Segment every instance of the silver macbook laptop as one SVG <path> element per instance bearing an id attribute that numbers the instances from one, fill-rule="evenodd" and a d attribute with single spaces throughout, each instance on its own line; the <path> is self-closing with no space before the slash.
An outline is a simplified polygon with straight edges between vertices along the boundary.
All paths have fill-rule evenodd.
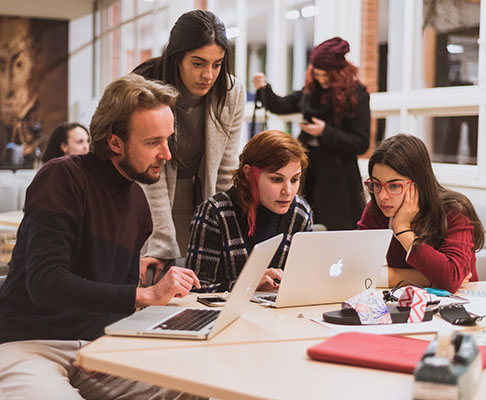
<path id="1" fill-rule="evenodd" d="M 293 236 L 278 293 L 264 292 L 256 292 L 253 301 L 260 302 L 265 305 L 277 307 L 284 307 L 341 302 L 370 287 L 376 287 L 385 259 L 392 235 L 392 229 L 378 230 L 303 232 L 297 233 Z"/>
<path id="2" fill-rule="evenodd" d="M 281 234 L 275 237 L 255 245 L 223 308 L 217 310 L 205 308 L 195 308 L 171 306 L 150 306 L 106 327 L 104 332 L 108 335 L 161 337 L 189 339 L 209 339 L 236 319 L 246 309 L 253 294 L 260 280 L 268 266 L 276 250 L 281 242 L 283 235 Z"/>

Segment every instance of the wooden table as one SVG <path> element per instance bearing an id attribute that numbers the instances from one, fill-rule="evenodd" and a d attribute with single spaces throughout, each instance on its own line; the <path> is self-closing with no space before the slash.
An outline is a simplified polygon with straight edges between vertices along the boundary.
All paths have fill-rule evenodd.
<path id="1" fill-rule="evenodd" d="M 23 211 L 12 211 L 8 212 L 0 213 L 0 225 L 2 225 L 17 228 L 19 226 L 24 214 Z"/>
<path id="2" fill-rule="evenodd" d="M 78 360 L 83 367 L 179 390 L 220 399 L 336 399 L 412 399 L 413 375 L 313 361 L 306 356 L 307 348 L 320 342 L 333 334 L 330 329 L 315 323 L 310 318 L 322 316 L 322 311 L 336 309 L 339 305 L 327 305 L 278 309 L 270 309 L 253 304 L 240 318 L 209 341 L 200 341 L 112 337 L 104 336 L 79 351 Z M 483 372 L 479 389 L 475 399 L 486 399 L 486 373 Z M 471 284 L 467 288 L 486 291 L 486 282 Z M 194 304 L 193 297 L 177 301 L 185 306 Z M 417 335 L 429 340 L 433 335 Z"/>
<path id="3" fill-rule="evenodd" d="M 4 275 L 3 274 L 4 265 L 10 261 L 12 251 L 16 241 L 16 235 L 18 227 L 23 217 L 23 211 L 13 211 L 11 212 L 0 213 L 0 275 Z"/>

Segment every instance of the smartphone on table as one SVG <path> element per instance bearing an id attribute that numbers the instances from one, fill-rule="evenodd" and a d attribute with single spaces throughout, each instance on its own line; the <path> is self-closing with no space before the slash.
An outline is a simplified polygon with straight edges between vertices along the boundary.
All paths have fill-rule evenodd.
<path id="1" fill-rule="evenodd" d="M 197 296 L 197 301 L 207 306 L 212 307 L 221 307 L 225 304 L 226 300 L 224 297 L 218 296 Z"/>

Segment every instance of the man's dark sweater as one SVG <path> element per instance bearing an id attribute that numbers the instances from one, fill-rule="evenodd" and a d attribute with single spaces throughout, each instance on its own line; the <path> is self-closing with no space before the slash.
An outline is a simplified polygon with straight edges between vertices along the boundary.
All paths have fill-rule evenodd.
<path id="1" fill-rule="evenodd" d="M 19 229 L 7 280 L 0 290 L 0 343 L 12 341 L 38 339 L 91 340 L 101 335 L 105 326 L 133 312 L 139 273 L 139 254 L 141 247 L 153 230 L 148 203 L 140 187 L 122 176 L 109 160 L 100 160 L 91 153 L 83 156 L 62 157 L 49 162 L 42 167 L 27 190 L 24 217 Z"/>

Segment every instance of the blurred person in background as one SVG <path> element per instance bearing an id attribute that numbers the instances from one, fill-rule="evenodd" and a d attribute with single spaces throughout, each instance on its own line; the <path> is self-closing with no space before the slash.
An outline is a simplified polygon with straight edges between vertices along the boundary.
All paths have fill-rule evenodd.
<path id="1" fill-rule="evenodd" d="M 46 148 L 42 156 L 42 162 L 46 162 L 52 159 L 66 155 L 81 154 L 86 154 L 89 150 L 89 134 L 87 128 L 78 123 L 74 122 L 75 123 L 63 123 L 57 126 L 51 134 L 48 141 Z"/>

